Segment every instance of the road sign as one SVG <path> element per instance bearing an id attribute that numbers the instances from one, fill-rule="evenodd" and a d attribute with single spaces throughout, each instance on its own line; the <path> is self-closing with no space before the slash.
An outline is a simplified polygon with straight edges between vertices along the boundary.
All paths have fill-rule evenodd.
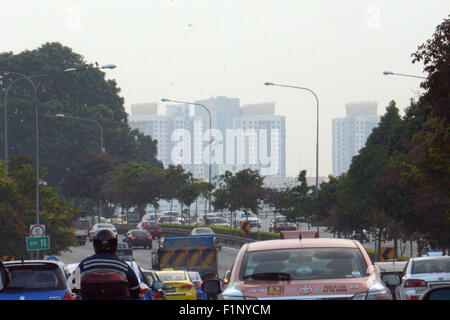
<path id="1" fill-rule="evenodd" d="M 381 247 L 381 261 L 383 262 L 387 262 L 394 259 L 394 251 L 392 247 Z"/>
<path id="2" fill-rule="evenodd" d="M 251 226 L 250 222 L 247 222 L 241 221 L 240 225 L 241 231 L 242 233 L 249 234 L 251 230 Z"/>
<path id="3" fill-rule="evenodd" d="M 45 236 L 45 225 L 38 225 L 34 224 L 36 225 L 30 225 L 30 237 L 41 237 Z"/>
<path id="4" fill-rule="evenodd" d="M 50 256 L 46 258 L 46 260 L 51 261 L 59 261 L 59 259 L 53 256 Z"/>
<path id="5" fill-rule="evenodd" d="M 50 241 L 49 236 L 46 236 L 42 237 L 27 237 L 26 239 L 26 243 L 27 251 L 31 251 L 48 250 L 50 249 Z"/>

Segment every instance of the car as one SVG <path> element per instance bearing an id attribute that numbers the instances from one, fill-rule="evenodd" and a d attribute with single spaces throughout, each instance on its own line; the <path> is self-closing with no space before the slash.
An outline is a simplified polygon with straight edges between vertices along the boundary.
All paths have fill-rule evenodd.
<path id="1" fill-rule="evenodd" d="M 141 270 L 143 274 L 146 278 L 148 283 L 153 289 L 153 300 L 167 300 L 167 299 L 163 290 L 163 287 L 156 289 L 154 288 L 153 284 L 161 281 L 158 276 L 154 270 L 142 269 Z"/>
<path id="2" fill-rule="evenodd" d="M 62 262 L 45 260 L 26 260 L 22 261 L 12 261 L 4 262 L 4 266 L 9 272 L 11 280 L 8 286 L 0 295 L 0 300 L 74 300 L 74 296 L 67 283 L 69 275 L 68 271 Z"/>
<path id="3" fill-rule="evenodd" d="M 404 269 L 400 285 L 397 286 L 395 291 L 397 300 L 419 300 L 422 294 L 424 294 L 427 290 L 437 286 L 441 286 L 450 285 L 450 256 L 432 256 L 430 257 L 419 257 L 410 259 Z"/>
<path id="4" fill-rule="evenodd" d="M 164 269 L 160 271 L 155 272 L 164 284 L 163 289 L 168 300 L 197 300 L 196 287 L 191 281 L 188 274 L 185 270 Z"/>
<path id="5" fill-rule="evenodd" d="M 151 222 L 156 223 L 159 217 L 161 217 L 161 214 L 157 213 L 147 213 L 142 217 L 141 222 Z"/>
<path id="6" fill-rule="evenodd" d="M 251 227 L 261 228 L 261 222 L 259 218 L 254 214 L 252 213 L 248 213 L 246 217 L 245 213 L 238 213 L 236 216 L 234 226 L 236 227 L 240 227 L 240 223 L 243 222 L 250 222 Z"/>
<path id="7" fill-rule="evenodd" d="M 142 221 L 138 227 L 140 229 L 147 230 L 145 231 L 149 232 L 154 239 L 160 239 L 161 237 L 161 230 L 159 226 L 155 223 L 148 221 Z"/>
<path id="8" fill-rule="evenodd" d="M 279 232 L 282 231 L 292 231 L 297 229 L 296 225 L 294 223 L 288 222 L 286 221 L 286 217 L 284 216 L 277 216 L 272 219 L 269 225 L 269 232 L 281 233 Z"/>
<path id="9" fill-rule="evenodd" d="M 420 300 L 450 300 L 450 286 L 438 286 L 440 287 L 435 287 L 428 290 L 421 296 Z"/>
<path id="10" fill-rule="evenodd" d="M 163 285 L 163 281 L 156 280 L 149 284 L 148 278 L 144 275 L 143 271 L 137 263 L 133 261 L 125 261 L 133 270 L 137 276 L 139 283 L 140 289 L 139 300 L 160 300 L 160 294 L 157 293 L 162 289 Z"/>
<path id="11" fill-rule="evenodd" d="M 207 227 L 197 227 L 192 229 L 189 235 L 215 235 L 215 233 L 211 228 Z"/>
<path id="12" fill-rule="evenodd" d="M 207 224 L 207 220 L 211 218 L 215 218 L 220 216 L 217 215 L 217 213 L 207 213 L 203 215 L 201 219 L 202 221 L 205 225 Z"/>
<path id="13" fill-rule="evenodd" d="M 171 217 L 175 218 L 182 224 L 184 224 L 185 221 L 182 214 L 179 212 L 169 211 L 171 212 L 165 212 L 163 213 L 163 217 Z"/>
<path id="14" fill-rule="evenodd" d="M 139 246 L 144 246 L 142 247 L 147 248 L 152 249 L 152 245 L 153 239 L 150 233 L 145 230 L 139 229 L 134 229 L 127 232 L 126 236 L 123 241 L 124 242 L 131 248 Z"/>
<path id="15" fill-rule="evenodd" d="M 163 216 L 158 219 L 158 224 L 167 224 L 182 225 L 181 218 L 179 218 L 171 216 Z"/>
<path id="16" fill-rule="evenodd" d="M 207 294 L 204 292 L 203 291 L 201 287 L 202 285 L 202 279 L 199 272 L 195 271 L 187 271 L 188 274 L 191 282 L 195 285 L 196 289 L 197 300 L 207 300 Z"/>
<path id="17" fill-rule="evenodd" d="M 98 231 L 104 229 L 109 229 L 113 231 L 116 236 L 118 235 L 118 232 L 116 228 L 112 224 L 108 223 L 97 223 L 90 229 L 88 235 L 89 241 L 93 242 L 93 239 Z"/>
<path id="18" fill-rule="evenodd" d="M 396 300 L 395 290 L 398 285 L 400 285 L 400 280 L 403 273 L 404 268 L 407 262 L 408 261 L 393 261 L 391 262 L 376 262 L 375 264 L 380 271 L 381 278 L 386 285 L 390 290 L 394 300 Z"/>
<path id="19" fill-rule="evenodd" d="M 440 250 L 436 249 L 431 249 L 427 251 L 424 251 L 422 255 L 423 256 L 445 256 L 447 255 L 445 251 Z"/>
<path id="20" fill-rule="evenodd" d="M 320 238 L 309 238 L 305 239 L 292 239 L 260 241 L 244 244 L 237 255 L 228 278 L 229 282 L 224 292 L 217 291 L 220 299 L 229 300 L 236 300 L 255 299 L 268 300 L 273 299 L 284 300 L 392 300 L 391 292 L 381 280 L 378 268 L 373 264 L 366 250 L 359 242 L 352 240 Z M 217 282 L 215 288 L 220 288 L 220 280 L 208 280 L 203 282 L 204 292 L 213 293 L 211 282 Z"/>
<path id="21" fill-rule="evenodd" d="M 226 227 L 230 227 L 231 225 L 229 221 L 225 218 L 219 217 L 211 217 L 206 219 L 206 225 L 217 226 Z"/>
<path id="22" fill-rule="evenodd" d="M 116 255 L 123 261 L 134 261 L 133 252 L 132 248 L 129 248 L 128 244 L 124 242 L 119 242 L 118 245 L 116 252 Z"/>

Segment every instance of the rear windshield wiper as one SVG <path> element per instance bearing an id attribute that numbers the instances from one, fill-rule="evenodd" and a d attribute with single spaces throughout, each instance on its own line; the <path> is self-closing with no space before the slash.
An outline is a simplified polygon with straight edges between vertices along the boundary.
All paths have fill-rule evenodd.
<path id="1" fill-rule="evenodd" d="M 242 278 L 245 280 L 249 279 L 262 280 L 275 280 L 286 281 L 291 280 L 290 274 L 286 273 L 259 273 L 257 274 L 247 275 Z"/>

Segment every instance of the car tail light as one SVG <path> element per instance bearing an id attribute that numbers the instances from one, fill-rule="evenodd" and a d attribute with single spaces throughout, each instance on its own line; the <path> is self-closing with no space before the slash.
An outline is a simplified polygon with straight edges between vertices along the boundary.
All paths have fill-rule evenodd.
<path id="1" fill-rule="evenodd" d="M 70 291 L 72 290 L 68 290 L 64 297 L 63 296 L 63 300 L 75 300 L 75 298 L 72 292 Z"/>
<path id="2" fill-rule="evenodd" d="M 202 282 L 199 282 L 197 285 L 198 288 L 201 288 L 202 286 Z"/>
<path id="3" fill-rule="evenodd" d="M 130 237 L 131 240 L 135 240 L 135 237 L 131 236 L 133 237 Z"/>
<path id="4" fill-rule="evenodd" d="M 152 236 L 148 236 L 148 239 L 151 240 L 152 240 Z"/>
<path id="5" fill-rule="evenodd" d="M 139 289 L 139 298 L 144 298 L 147 292 L 147 288 L 145 287 L 140 286 Z"/>
<path id="6" fill-rule="evenodd" d="M 407 279 L 404 286 L 407 287 L 426 287 L 426 282 L 424 280 L 418 279 L 409 279 L 408 281 Z"/>
<path id="7" fill-rule="evenodd" d="M 180 289 L 188 289 L 188 290 L 192 289 L 193 285 L 191 284 L 188 284 L 181 286 Z"/>
<path id="8" fill-rule="evenodd" d="M 163 294 L 160 292 L 155 292 L 154 296 L 156 300 L 162 300 L 163 298 Z"/>

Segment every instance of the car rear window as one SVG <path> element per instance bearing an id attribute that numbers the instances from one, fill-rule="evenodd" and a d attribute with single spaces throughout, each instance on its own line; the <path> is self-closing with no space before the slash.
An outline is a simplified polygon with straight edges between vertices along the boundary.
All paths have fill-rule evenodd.
<path id="1" fill-rule="evenodd" d="M 356 248 L 303 248 L 299 249 L 285 249 L 247 252 L 244 257 L 242 265 L 240 269 L 240 280 L 252 281 L 265 280 L 278 280 L 282 279 L 301 280 L 326 279 L 351 278 L 356 278 L 368 276 L 367 269 L 367 265 L 360 250 Z M 282 274 L 283 278 L 278 277 Z"/>
<path id="2" fill-rule="evenodd" d="M 191 281 L 194 281 L 201 280 L 199 274 L 196 272 L 188 272 L 189 277 Z"/>
<path id="3" fill-rule="evenodd" d="M 7 290 L 8 291 L 14 291 L 18 290 L 23 291 L 38 291 L 61 290 L 65 290 L 67 287 L 66 282 L 62 273 L 58 266 L 50 264 L 44 264 L 40 265 L 15 265 L 7 266 L 11 276 L 11 282 Z"/>
<path id="4" fill-rule="evenodd" d="M 146 231 L 142 230 L 143 231 L 132 231 L 132 235 L 139 236 L 147 236 L 150 234 Z"/>
<path id="5" fill-rule="evenodd" d="M 186 279 L 186 277 L 184 273 L 158 273 L 158 275 L 161 281 L 185 281 Z"/>
<path id="6" fill-rule="evenodd" d="M 413 262 L 412 267 L 411 273 L 413 274 L 430 273 L 449 273 L 450 271 L 450 258 L 443 258 L 441 259 L 418 260 L 417 260 Z"/>

